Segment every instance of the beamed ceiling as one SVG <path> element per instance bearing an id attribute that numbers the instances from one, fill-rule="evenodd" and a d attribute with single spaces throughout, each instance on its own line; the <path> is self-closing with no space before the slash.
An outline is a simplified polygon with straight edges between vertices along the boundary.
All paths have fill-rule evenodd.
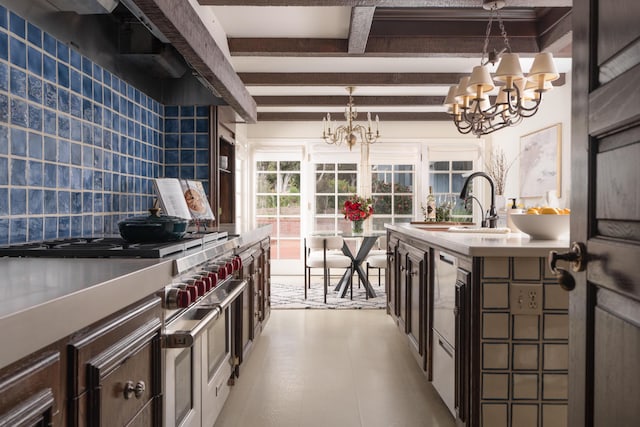
<path id="1" fill-rule="evenodd" d="M 445 1 L 441 0 L 310 0 L 305 1 L 265 0 L 198 0 L 203 9 L 211 12 L 225 33 L 232 66 L 257 105 L 257 121 L 321 120 L 325 112 L 342 112 L 347 102 L 346 86 L 355 86 L 354 100 L 359 112 L 369 111 L 379 115 L 381 120 L 444 120 L 448 118 L 442 105 L 448 86 L 455 84 L 480 61 L 489 12 L 482 8 L 482 0 Z M 535 54 L 542 51 L 552 52 L 563 75 L 554 85 L 562 85 L 570 68 L 571 40 L 571 0 L 506 0 L 506 6 L 500 11 L 513 52 L 519 53 L 523 59 L 523 70 L 527 71 Z M 500 50 L 504 45 L 497 22 L 493 22 L 489 50 Z"/>

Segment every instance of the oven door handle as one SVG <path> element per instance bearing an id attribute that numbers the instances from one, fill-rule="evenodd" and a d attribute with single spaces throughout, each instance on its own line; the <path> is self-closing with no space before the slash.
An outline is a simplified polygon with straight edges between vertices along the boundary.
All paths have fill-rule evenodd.
<path id="1" fill-rule="evenodd" d="M 190 330 L 178 330 L 165 334 L 164 339 L 164 344 L 165 348 L 187 348 L 192 347 L 197 337 L 213 322 L 218 319 L 222 311 L 219 306 L 211 307 L 209 312 Z"/>

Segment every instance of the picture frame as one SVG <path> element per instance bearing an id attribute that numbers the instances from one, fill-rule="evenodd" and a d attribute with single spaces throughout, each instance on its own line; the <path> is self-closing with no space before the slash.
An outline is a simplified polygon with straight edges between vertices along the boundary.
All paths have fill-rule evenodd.
<path id="1" fill-rule="evenodd" d="M 520 168 L 519 173 L 520 181 L 520 198 L 544 197 L 550 191 L 555 190 L 555 197 L 561 197 L 561 164 L 562 124 L 558 123 L 553 125 L 522 136 L 520 138 Z"/>

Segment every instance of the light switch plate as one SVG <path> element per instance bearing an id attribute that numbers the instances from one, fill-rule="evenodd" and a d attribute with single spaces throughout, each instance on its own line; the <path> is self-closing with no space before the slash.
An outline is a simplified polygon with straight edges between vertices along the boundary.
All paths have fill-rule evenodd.
<path id="1" fill-rule="evenodd" d="M 510 308 L 511 314 L 519 314 L 542 315 L 542 298 L 543 286 L 539 284 L 512 284 L 510 286 Z"/>

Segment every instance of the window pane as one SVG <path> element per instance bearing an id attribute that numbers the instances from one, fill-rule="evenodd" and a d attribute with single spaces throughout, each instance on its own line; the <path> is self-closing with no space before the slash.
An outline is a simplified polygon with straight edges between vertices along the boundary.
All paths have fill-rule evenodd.
<path id="1" fill-rule="evenodd" d="M 452 174 L 452 186 L 451 191 L 458 194 L 461 192 L 465 179 L 462 174 Z M 471 191 L 472 186 L 468 189 Z"/>
<path id="2" fill-rule="evenodd" d="M 345 202 L 350 196 L 346 195 L 341 195 L 339 196 L 338 197 L 338 201 L 336 214 L 341 218 L 345 215 L 342 214 L 342 210 Z"/>
<path id="3" fill-rule="evenodd" d="M 280 162 L 280 170 L 285 171 L 300 171 L 300 166 L 301 162 L 297 161 L 284 161 Z"/>
<path id="4" fill-rule="evenodd" d="M 277 162 L 273 161 L 258 161 L 260 162 L 256 162 L 256 170 L 261 171 L 276 171 L 277 169 Z"/>
<path id="5" fill-rule="evenodd" d="M 300 237 L 300 218 L 298 217 L 296 218 L 280 218 L 279 222 L 280 226 L 279 233 L 280 237 Z"/>
<path id="6" fill-rule="evenodd" d="M 401 224 L 410 223 L 412 219 L 410 217 L 408 218 L 404 218 L 400 217 L 395 219 L 395 224 Z"/>
<path id="7" fill-rule="evenodd" d="M 316 173 L 316 193 L 335 193 L 335 177 L 334 173 Z"/>
<path id="8" fill-rule="evenodd" d="M 316 199 L 316 214 L 335 214 L 335 196 L 331 195 L 332 196 L 316 196 L 315 201 Z"/>
<path id="9" fill-rule="evenodd" d="M 257 207 L 256 211 L 257 215 L 276 215 L 276 196 L 256 196 L 256 207 Z"/>
<path id="10" fill-rule="evenodd" d="M 316 171 L 334 171 L 335 169 L 335 164 L 331 163 L 327 164 L 316 164 Z"/>
<path id="11" fill-rule="evenodd" d="M 357 169 L 357 164 L 355 163 L 339 163 L 338 166 L 338 170 L 341 171 L 356 171 Z"/>
<path id="12" fill-rule="evenodd" d="M 391 210 L 392 196 L 376 196 L 374 199 L 374 218 L 376 214 L 385 214 L 389 215 L 392 213 Z"/>
<path id="13" fill-rule="evenodd" d="M 395 165 L 395 170 L 398 171 L 413 171 L 414 169 L 414 165 Z"/>
<path id="14" fill-rule="evenodd" d="M 280 215 L 300 215 L 300 196 L 280 196 Z"/>
<path id="15" fill-rule="evenodd" d="M 278 193 L 300 193 L 300 173 L 282 173 L 277 176 L 279 176 L 279 184 Z"/>
<path id="16" fill-rule="evenodd" d="M 257 175 L 257 193 L 276 193 L 276 188 L 275 184 L 277 175 L 274 173 L 261 173 Z"/>
<path id="17" fill-rule="evenodd" d="M 279 259 L 299 259 L 301 250 L 301 243 L 299 239 L 294 240 L 279 240 Z"/>
<path id="18" fill-rule="evenodd" d="M 434 193 L 449 193 L 449 174 L 440 174 L 430 173 L 430 183 L 433 188 Z"/>
<path id="19" fill-rule="evenodd" d="M 414 177 L 413 173 L 394 173 L 395 189 L 395 193 L 413 193 L 413 177 Z"/>
<path id="20" fill-rule="evenodd" d="M 372 175 L 372 193 L 391 193 L 391 174 L 380 173 L 376 173 Z"/>
<path id="21" fill-rule="evenodd" d="M 413 196 L 395 196 L 395 214 L 400 215 L 409 215 L 413 213 Z"/>
<path id="22" fill-rule="evenodd" d="M 383 231 L 384 229 L 384 224 L 387 223 L 392 223 L 392 221 L 391 217 L 385 216 L 379 216 L 375 215 L 371 218 L 373 219 L 372 226 L 373 230 L 376 231 Z"/>
<path id="23" fill-rule="evenodd" d="M 471 171 L 473 168 L 473 162 L 471 161 L 453 161 L 452 164 L 452 170 L 457 171 Z"/>
<path id="24" fill-rule="evenodd" d="M 348 193 L 352 194 L 356 192 L 357 186 L 357 173 L 339 173 L 338 176 L 338 190 L 337 188 L 338 193 Z"/>
<path id="25" fill-rule="evenodd" d="M 449 169 L 449 162 L 447 161 L 439 161 L 437 162 L 430 162 L 429 165 L 429 170 L 432 171 L 448 171 Z"/>
<path id="26" fill-rule="evenodd" d="M 372 171 L 391 171 L 392 169 L 392 165 L 373 165 L 372 167 Z"/>
<path id="27" fill-rule="evenodd" d="M 272 228 L 273 234 L 277 234 L 277 218 L 273 217 L 268 217 L 266 218 L 258 218 L 257 221 L 258 226 L 268 225 L 271 224 Z"/>
<path id="28" fill-rule="evenodd" d="M 335 231 L 335 218 L 322 218 L 316 217 L 314 221 L 314 231 L 316 232 Z"/>

